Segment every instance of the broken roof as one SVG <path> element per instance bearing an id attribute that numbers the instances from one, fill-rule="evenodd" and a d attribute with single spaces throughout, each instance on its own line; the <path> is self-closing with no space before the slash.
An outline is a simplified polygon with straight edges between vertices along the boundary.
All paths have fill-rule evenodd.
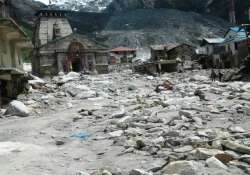
<path id="1" fill-rule="evenodd" d="M 155 45 L 150 46 L 151 49 L 156 50 L 170 50 L 181 45 L 182 44 L 174 43 L 169 43 L 169 44 Z"/>
<path id="2" fill-rule="evenodd" d="M 203 46 L 204 44 L 204 43 L 211 44 L 222 44 L 225 40 L 226 39 L 222 38 L 218 37 L 220 38 L 203 38 Z"/>
<path id="3" fill-rule="evenodd" d="M 242 27 L 237 26 L 235 27 L 231 27 L 227 32 L 225 35 L 225 39 L 224 43 L 227 44 L 225 43 L 239 42 L 249 39 L 250 39 L 250 35 L 247 39 L 246 30 Z"/>
<path id="4" fill-rule="evenodd" d="M 125 47 L 119 47 L 115 48 L 109 51 L 112 52 L 132 52 L 137 51 L 137 49 Z"/>

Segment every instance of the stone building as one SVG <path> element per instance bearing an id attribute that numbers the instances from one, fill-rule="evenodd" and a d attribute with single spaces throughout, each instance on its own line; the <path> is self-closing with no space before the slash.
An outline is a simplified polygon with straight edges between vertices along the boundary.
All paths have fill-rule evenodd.
<path id="1" fill-rule="evenodd" d="M 150 47 L 151 53 L 151 62 L 155 64 L 155 68 L 157 72 L 172 72 L 177 71 L 178 62 L 177 58 L 175 58 L 169 57 L 168 52 L 173 49 L 177 47 L 180 44 L 176 44 L 170 43 L 169 44 L 159 45 L 154 45 Z"/>
<path id="2" fill-rule="evenodd" d="M 51 75 L 55 75 L 62 71 L 63 72 L 67 72 L 72 71 L 79 72 L 84 71 L 96 73 L 106 73 L 108 70 L 108 52 L 106 47 L 82 35 L 74 33 L 68 20 L 66 16 L 67 11 L 46 9 L 40 11 L 37 13 L 38 19 L 36 25 L 35 36 L 33 40 L 35 47 L 33 54 L 32 65 L 34 74 L 41 76 Z"/>
<path id="3" fill-rule="evenodd" d="M 22 82 L 24 75 L 22 59 L 22 50 L 32 47 L 31 42 L 29 41 L 27 36 L 16 22 L 11 18 L 9 14 L 10 4 L 10 0 L 0 0 L 0 84 L 1 88 L 0 95 L 1 98 L 0 101 L 11 99 L 16 97 L 23 89 L 23 84 Z"/>
<path id="4" fill-rule="evenodd" d="M 132 61 L 137 55 L 137 49 L 124 47 L 119 47 L 115 48 L 111 50 L 110 51 L 110 64 L 115 64 L 128 63 L 132 63 Z"/>

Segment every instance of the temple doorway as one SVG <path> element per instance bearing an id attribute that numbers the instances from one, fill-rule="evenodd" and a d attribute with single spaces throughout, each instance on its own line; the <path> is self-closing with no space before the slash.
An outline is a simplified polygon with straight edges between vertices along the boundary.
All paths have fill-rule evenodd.
<path id="1" fill-rule="evenodd" d="M 85 58 L 85 51 L 84 47 L 80 42 L 74 41 L 70 44 L 68 51 L 68 64 L 67 66 L 69 71 L 79 72 L 83 71 L 88 70 L 88 69 Z"/>

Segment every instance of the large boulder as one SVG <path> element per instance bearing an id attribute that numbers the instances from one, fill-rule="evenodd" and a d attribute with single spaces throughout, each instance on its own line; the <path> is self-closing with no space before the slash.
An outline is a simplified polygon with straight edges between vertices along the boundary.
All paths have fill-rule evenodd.
<path id="1" fill-rule="evenodd" d="M 209 81 L 209 77 L 198 75 L 194 75 L 193 78 L 192 76 L 190 80 L 195 81 L 206 81 L 204 82 Z"/>
<path id="2" fill-rule="evenodd" d="M 223 154 L 224 152 L 220 150 L 214 149 L 198 148 L 196 150 L 192 151 L 188 157 L 191 160 L 205 160 L 218 154 Z"/>
<path id="3" fill-rule="evenodd" d="M 169 174 L 174 175 L 172 174 L 185 175 L 198 175 L 202 174 L 202 169 L 200 165 L 196 162 L 192 161 L 175 161 L 177 162 L 173 162 L 168 165 L 163 169 L 162 174 Z"/>
<path id="4" fill-rule="evenodd" d="M 14 101 L 11 102 L 8 107 L 5 113 L 5 115 L 17 115 L 15 116 L 25 117 L 29 116 L 29 111 L 27 107 L 22 102 L 14 100 Z"/>

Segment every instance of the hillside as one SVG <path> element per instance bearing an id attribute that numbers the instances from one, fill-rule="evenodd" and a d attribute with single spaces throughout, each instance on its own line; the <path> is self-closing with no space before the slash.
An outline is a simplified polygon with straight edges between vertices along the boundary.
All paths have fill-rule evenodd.
<path id="1" fill-rule="evenodd" d="M 103 31 L 97 34 L 97 38 L 108 45 L 114 46 L 117 45 L 125 45 L 129 46 L 140 47 L 147 46 L 153 44 L 160 44 L 168 42 L 183 42 L 197 44 L 198 40 L 202 37 L 211 37 L 223 35 L 223 34 L 229 25 L 228 23 L 220 19 L 208 16 L 203 16 L 199 14 L 192 12 L 185 12 L 177 10 L 169 9 L 141 9 L 115 15 L 111 17 Z"/>
<path id="2" fill-rule="evenodd" d="M 223 20 L 217 17 L 213 17 L 207 14 L 200 14 L 194 9 L 195 5 L 199 8 L 202 4 L 190 4 L 187 7 L 187 1 L 184 2 L 175 0 L 171 6 L 166 6 L 163 4 L 169 1 L 157 0 L 126 0 L 128 1 L 113 0 L 104 13 L 82 12 L 72 12 L 68 13 L 68 17 L 73 28 L 77 28 L 77 32 L 88 35 L 112 47 L 121 45 L 135 47 L 142 47 L 154 44 L 159 44 L 169 42 L 185 42 L 193 44 L 197 44 L 199 39 L 205 36 L 208 37 L 221 36 L 226 30 L 229 24 Z M 16 0 L 20 3 L 14 3 L 14 15 L 19 22 L 26 28 L 32 29 L 35 18 L 34 13 L 40 9 L 45 7 L 43 4 L 29 0 L 23 0 L 21 4 L 21 0 Z M 172 9 L 168 9 L 169 7 L 173 7 L 176 2 L 179 5 Z M 211 4 L 206 4 L 206 6 L 210 6 L 213 2 L 211 0 Z M 116 8 L 113 11 L 109 11 L 114 7 Z M 93 1 L 87 0 L 85 1 L 90 3 Z M 90 5 L 86 3 L 86 7 Z M 98 2 L 105 2 L 101 0 Z M 189 2 L 194 2 L 193 0 Z M 182 9 L 183 11 L 177 9 Z"/>

